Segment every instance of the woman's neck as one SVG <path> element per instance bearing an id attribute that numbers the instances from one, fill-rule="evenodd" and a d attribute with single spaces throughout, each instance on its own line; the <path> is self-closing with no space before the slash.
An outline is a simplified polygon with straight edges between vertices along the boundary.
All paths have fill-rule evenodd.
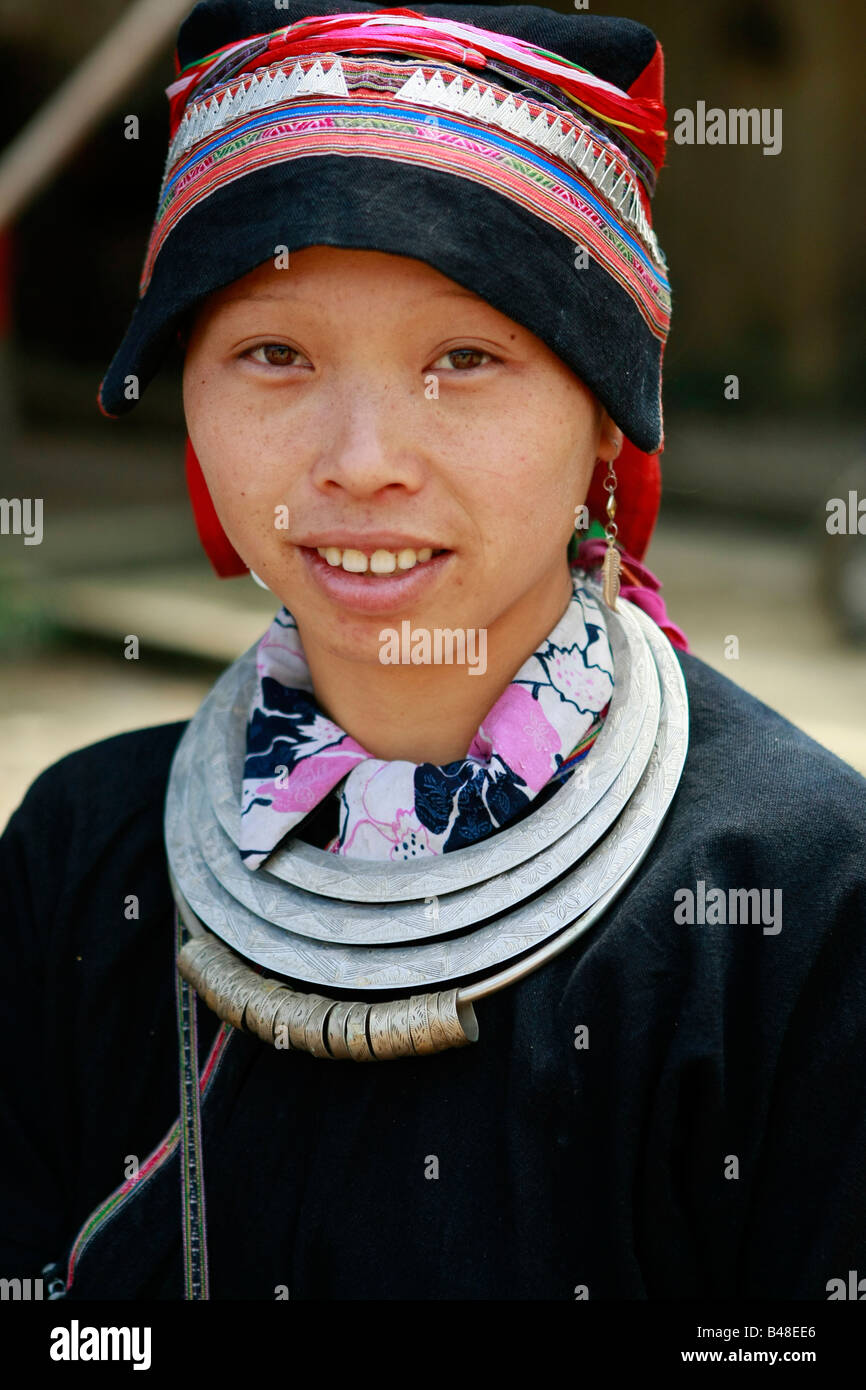
<path id="1" fill-rule="evenodd" d="M 408 623 L 394 623 L 396 638 L 392 662 L 348 660 L 323 648 L 301 620 L 296 618 L 316 697 L 321 709 L 375 758 L 442 765 L 464 758 L 480 724 L 524 663 L 557 624 L 572 597 L 571 572 L 566 573 L 562 586 L 548 586 L 548 593 L 527 595 L 489 628 L 463 634 L 463 645 L 443 629 L 422 629 Z M 404 664 L 400 659 L 405 652 L 407 663 L 413 649 L 424 658 L 422 664 Z"/>

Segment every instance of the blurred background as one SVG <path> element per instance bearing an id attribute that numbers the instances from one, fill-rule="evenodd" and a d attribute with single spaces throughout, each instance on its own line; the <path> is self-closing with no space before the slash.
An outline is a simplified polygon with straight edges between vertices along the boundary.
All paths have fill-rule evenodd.
<path id="1" fill-rule="evenodd" d="M 866 533 L 866 414 L 863 388 L 866 306 L 863 243 L 866 203 L 862 165 L 861 65 L 866 45 L 866 7 L 856 0 L 701 0 L 592 0 L 592 13 L 626 14 L 651 26 L 665 46 L 669 128 L 679 108 L 782 108 L 782 152 L 765 156 L 760 146 L 671 145 L 655 201 L 654 222 L 670 266 L 674 297 L 673 327 L 665 358 L 665 489 L 662 517 L 647 560 L 663 581 L 669 613 L 687 631 L 694 652 L 866 773 L 866 535 L 827 533 L 829 500 L 862 501 Z M 248 578 L 219 582 L 200 550 L 185 493 L 179 363 L 170 364 L 129 418 L 113 423 L 97 412 L 96 389 L 130 315 L 165 155 L 174 32 L 190 5 L 167 0 L 0 0 L 0 146 L 9 146 L 66 81 L 95 112 L 86 132 L 73 138 L 65 108 L 5 174 L 18 208 L 0 229 L 0 498 L 43 498 L 43 543 L 27 546 L 21 534 L 0 534 L 0 826 L 38 772 L 69 750 L 124 729 L 189 717 L 220 670 L 263 632 L 277 604 Z M 32 179 L 46 144 L 61 157 L 45 179 Z M 139 637 L 139 659 L 125 659 L 125 638 Z M 738 377 L 739 399 L 725 398 L 729 377 Z M 139 138 L 125 137 L 135 115 Z"/>

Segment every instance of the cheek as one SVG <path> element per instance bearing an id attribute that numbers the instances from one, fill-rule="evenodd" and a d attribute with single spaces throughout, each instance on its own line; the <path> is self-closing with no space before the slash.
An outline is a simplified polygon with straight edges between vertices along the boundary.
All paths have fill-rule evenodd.
<path id="1" fill-rule="evenodd" d="M 555 395 L 522 402 L 518 409 L 512 408 L 501 417 L 489 455 L 496 460 L 496 479 L 513 525 L 525 535 L 547 533 L 560 522 L 567 528 L 574 507 L 583 501 L 595 462 L 594 416 L 584 400 L 570 392 L 562 399 Z"/>
<path id="2" fill-rule="evenodd" d="M 270 456 L 254 424 L 221 407 L 212 413 L 188 420 L 188 430 L 218 517 L 231 542 L 243 557 L 256 569 L 255 559 L 273 538 L 275 523 L 274 495 L 279 492 L 277 480 L 260 461 Z"/>
<path id="3" fill-rule="evenodd" d="M 285 431 L 276 427 L 271 416 L 216 370 L 210 374 L 200 371 L 192 378 L 184 377 L 184 405 L 188 431 L 220 520 L 232 538 L 248 529 L 260 527 L 263 513 L 273 516 L 273 508 L 289 480 L 286 471 L 292 455 L 285 449 Z"/>

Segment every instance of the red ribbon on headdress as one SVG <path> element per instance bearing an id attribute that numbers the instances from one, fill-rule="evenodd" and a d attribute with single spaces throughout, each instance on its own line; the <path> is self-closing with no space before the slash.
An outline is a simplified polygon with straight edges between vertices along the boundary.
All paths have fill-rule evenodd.
<path id="1" fill-rule="evenodd" d="M 659 96 L 633 90 L 628 92 L 569 61 L 510 35 L 496 33 L 468 24 L 398 8 L 368 12 L 307 17 L 270 34 L 251 36 L 223 47 L 185 68 L 167 90 L 170 106 L 170 137 L 175 133 L 188 103 L 218 84 L 255 69 L 312 53 L 392 51 L 455 61 L 475 71 L 485 67 L 487 58 L 498 58 L 521 70 L 559 86 L 570 98 L 603 121 L 627 131 L 630 140 L 659 170 L 663 166 L 667 139 L 665 106 Z M 237 64 L 231 64 L 232 54 L 237 52 Z"/>

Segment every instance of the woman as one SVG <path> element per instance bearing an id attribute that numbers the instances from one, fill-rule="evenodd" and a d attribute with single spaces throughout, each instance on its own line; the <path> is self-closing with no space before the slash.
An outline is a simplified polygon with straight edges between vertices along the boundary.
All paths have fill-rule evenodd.
<path id="1" fill-rule="evenodd" d="M 171 144 L 135 316 L 99 392 L 107 415 L 132 406 L 178 331 L 184 341 L 188 474 L 201 535 L 219 573 L 253 571 L 282 605 L 260 644 L 228 668 L 191 723 L 126 734 L 66 758 L 36 781 L 3 838 L 9 1028 L 39 1040 L 4 1097 L 4 1266 L 26 1278 L 48 1265 L 65 1298 L 823 1298 L 864 1259 L 863 1113 L 863 779 L 687 652 L 641 559 L 657 512 L 661 359 L 671 311 L 665 263 L 651 226 L 650 199 L 664 155 L 661 46 L 640 24 L 540 9 L 297 3 L 274 19 L 271 3 L 206 0 L 182 26 L 171 101 Z"/>

